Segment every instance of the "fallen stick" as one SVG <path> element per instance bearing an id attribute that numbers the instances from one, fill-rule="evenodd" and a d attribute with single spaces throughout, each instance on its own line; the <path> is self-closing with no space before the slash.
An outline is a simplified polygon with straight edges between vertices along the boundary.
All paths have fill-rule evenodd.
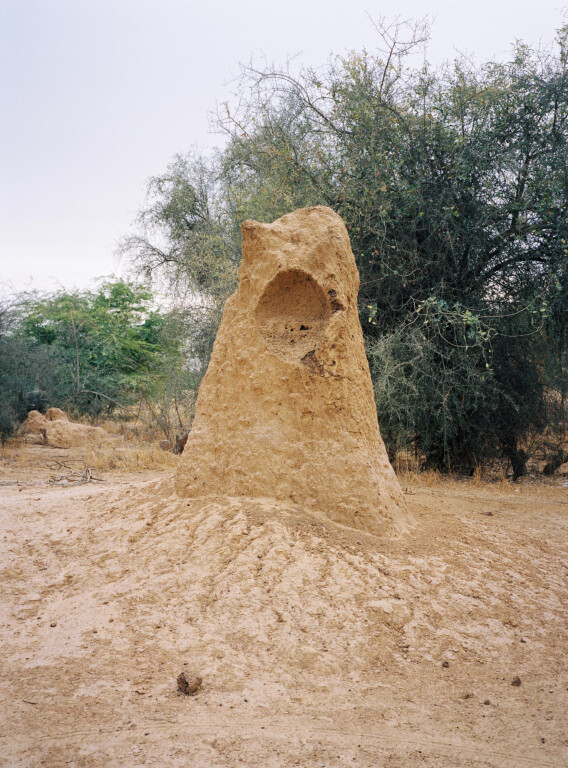
<path id="1" fill-rule="evenodd" d="M 52 469 L 56 468 L 69 470 L 68 472 L 60 475 L 52 475 L 50 482 L 57 485 L 77 485 L 86 484 L 90 482 L 104 482 L 101 478 L 94 477 L 90 467 L 85 466 L 83 470 L 79 471 L 69 467 L 67 462 L 55 462 L 49 467 Z"/>

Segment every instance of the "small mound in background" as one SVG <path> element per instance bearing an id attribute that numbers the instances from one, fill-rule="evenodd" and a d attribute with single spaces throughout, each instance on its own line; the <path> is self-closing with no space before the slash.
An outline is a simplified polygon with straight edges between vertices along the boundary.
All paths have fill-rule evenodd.
<path id="1" fill-rule="evenodd" d="M 22 434 L 35 435 L 54 446 L 63 448 L 100 446 L 109 440 L 108 434 L 101 428 L 70 421 L 66 413 L 59 408 L 49 408 L 45 416 L 38 411 L 30 411 L 21 429 Z"/>

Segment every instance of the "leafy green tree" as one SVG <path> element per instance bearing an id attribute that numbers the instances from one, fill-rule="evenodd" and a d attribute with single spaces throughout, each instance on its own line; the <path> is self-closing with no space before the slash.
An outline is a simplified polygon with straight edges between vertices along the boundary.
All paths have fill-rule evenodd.
<path id="1" fill-rule="evenodd" d="M 381 46 L 377 53 L 352 53 L 316 70 L 245 69 L 236 108 L 226 103 L 218 112 L 218 127 L 229 138 L 224 150 L 208 161 L 192 155 L 176 157 L 165 174 L 150 181 L 148 203 L 140 215 L 138 232 L 124 242 L 124 250 L 142 273 L 167 283 L 194 313 L 193 337 L 207 340 L 199 347 L 199 368 L 203 371 L 222 304 L 235 282 L 240 253 L 239 223 L 248 217 L 268 222 L 296 207 L 321 204 L 332 206 L 346 222 L 361 277 L 360 313 L 373 375 L 380 420 L 390 451 L 411 447 L 424 455 L 429 466 L 470 470 L 480 461 L 502 453 L 510 460 L 516 477 L 527 467 L 524 445 L 530 432 L 560 421 L 566 397 L 568 262 L 568 28 L 560 29 L 555 50 L 534 49 L 517 42 L 508 62 L 476 65 L 463 58 L 442 67 L 414 66 L 412 56 L 429 38 L 426 25 L 377 24 Z"/>
<path id="2" fill-rule="evenodd" d="M 166 287 L 172 295 L 182 299 L 186 304 L 198 300 L 213 305 L 225 300 L 235 286 L 237 269 L 240 259 L 240 232 L 238 224 L 226 216 L 220 194 L 217 163 L 189 155 L 176 155 L 162 176 L 151 178 L 148 183 L 146 204 L 138 216 L 134 232 L 123 240 L 120 250 L 145 279 Z"/>
<path id="3" fill-rule="evenodd" d="M 381 28 L 385 50 L 377 55 L 353 53 L 321 71 L 245 71 L 240 113 L 223 115 L 221 123 L 231 139 L 225 160 L 235 197 L 262 216 L 260 193 L 274 203 L 265 209 L 270 219 L 289 204 L 330 204 L 346 221 L 361 276 L 361 314 L 374 372 L 381 423 L 388 423 L 391 446 L 407 438 L 426 455 L 429 465 L 471 468 L 477 460 L 501 450 L 511 459 L 516 476 L 524 472 L 523 438 L 547 420 L 542 347 L 543 334 L 554 333 L 559 355 L 555 369 L 561 374 L 565 351 L 566 305 L 564 292 L 568 233 L 568 76 L 566 66 L 566 29 L 560 30 L 557 52 L 534 50 L 518 43 L 509 62 L 475 67 L 464 59 L 440 70 L 408 68 L 408 55 L 423 36 L 411 29 L 410 43 L 402 43 L 401 28 Z M 399 385 L 382 391 L 387 350 Z M 438 307 L 441 316 L 435 324 L 425 307 Z"/>
<path id="4" fill-rule="evenodd" d="M 193 319 L 190 312 L 160 311 L 154 307 L 153 295 L 146 287 L 121 280 L 103 282 L 96 291 L 60 291 L 46 295 L 28 294 L 14 297 L 0 307 L 0 435 L 5 438 L 32 408 L 43 410 L 50 406 L 57 406 L 79 413 L 97 415 L 144 400 L 168 439 L 175 444 L 175 434 L 186 431 L 190 423 L 195 390 L 202 374 L 197 352 L 202 342 L 191 331 Z"/>
<path id="5" fill-rule="evenodd" d="M 120 404 L 121 398 L 131 399 L 143 374 L 154 368 L 159 360 L 159 332 L 163 321 L 160 315 L 150 309 L 151 293 L 144 287 L 118 281 L 103 283 L 98 291 L 69 292 L 63 291 L 45 296 L 28 296 L 20 304 L 22 334 L 37 345 L 51 348 L 61 361 L 57 391 L 50 391 L 49 400 L 74 404 L 77 408 L 95 411 Z"/>
<path id="6" fill-rule="evenodd" d="M 45 392 L 42 388 L 42 381 L 54 379 L 57 366 L 57 361 L 51 349 L 36 344 L 22 334 L 16 297 L 2 299 L 0 306 L 0 442 L 11 435 L 16 424 L 24 418 L 30 409 L 44 409 L 46 404 Z"/>

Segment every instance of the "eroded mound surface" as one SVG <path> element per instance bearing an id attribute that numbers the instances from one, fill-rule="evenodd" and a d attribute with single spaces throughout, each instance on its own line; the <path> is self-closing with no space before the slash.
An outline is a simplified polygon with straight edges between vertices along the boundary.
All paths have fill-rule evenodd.
<path id="1" fill-rule="evenodd" d="M 316 349 L 322 338 L 323 331 L 331 314 L 331 308 L 323 290 L 311 276 L 300 270 L 289 270 L 280 273 L 268 284 L 258 303 L 255 314 L 263 341 L 268 349 L 282 360 L 295 364 L 302 363 L 306 364 L 306 360 L 315 359 Z M 325 376 L 324 367 L 320 363 L 317 372 Z"/>
<path id="2" fill-rule="evenodd" d="M 327 517 L 266 499 L 182 500 L 173 496 L 167 483 L 91 488 L 12 491 L 3 501 L 3 681 L 3 755 L 10 766 L 63 765 L 71 759 L 83 767 L 152 764 L 163 766 L 259 766 L 305 765 L 425 767 L 558 766 L 566 764 L 566 627 L 568 622 L 566 509 L 560 489 L 555 496 L 526 491 L 526 497 L 458 489 L 419 490 L 410 498 L 417 525 L 410 536 L 381 539 L 331 522 Z M 203 677 L 203 684 L 194 698 L 178 693 L 177 678 L 184 669 Z"/>
<path id="3" fill-rule="evenodd" d="M 412 523 L 403 496 L 380 435 L 372 385 L 359 319 L 357 301 L 359 277 L 346 229 L 340 217 L 328 207 L 298 209 L 270 224 L 243 222 L 243 260 L 239 272 L 239 287 L 226 303 L 207 372 L 200 387 L 194 419 L 175 484 L 180 495 L 192 499 L 203 499 L 220 495 L 245 498 L 273 498 L 284 504 L 324 515 L 332 521 L 374 534 L 387 535 L 409 529 Z"/>

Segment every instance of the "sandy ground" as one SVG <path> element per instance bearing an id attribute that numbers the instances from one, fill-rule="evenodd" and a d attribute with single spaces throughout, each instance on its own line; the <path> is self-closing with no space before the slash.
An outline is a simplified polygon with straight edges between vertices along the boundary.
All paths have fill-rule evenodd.
<path id="1" fill-rule="evenodd" d="M 568 487 L 558 480 L 552 485 L 494 486 L 452 482 L 410 487 L 406 496 L 417 526 L 405 537 L 384 541 L 268 499 L 212 499 L 206 503 L 176 499 L 168 473 L 104 474 L 105 483 L 63 488 L 48 484 L 45 463 L 51 449 L 32 446 L 23 461 L 0 464 L 1 629 L 0 764 L 12 768 L 38 766 L 283 767 L 361 766 L 390 768 L 568 766 Z M 177 693 L 176 677 L 183 670 L 203 675 L 203 686 L 194 698 Z"/>

